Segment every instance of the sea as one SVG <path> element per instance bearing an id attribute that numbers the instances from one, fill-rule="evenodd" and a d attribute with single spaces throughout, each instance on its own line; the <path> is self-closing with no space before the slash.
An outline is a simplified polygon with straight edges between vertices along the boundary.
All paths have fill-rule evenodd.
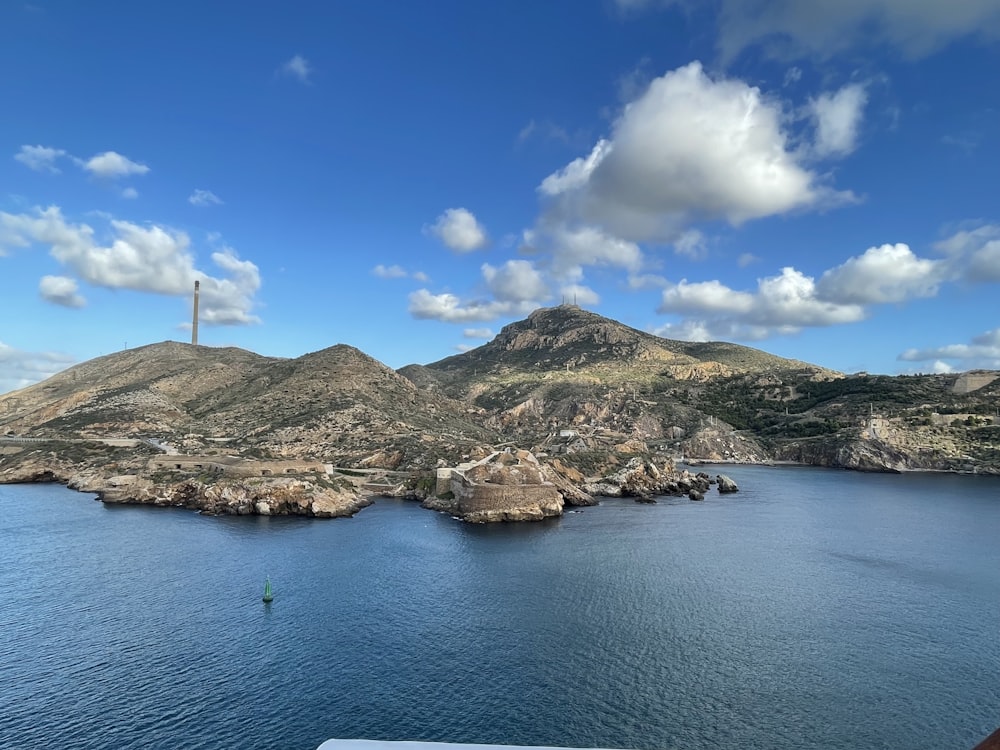
<path id="1" fill-rule="evenodd" d="M 0 749 L 311 750 L 332 737 L 665 750 L 747 749 L 968 750 L 1000 725 L 1000 479 L 938 474 L 875 475 L 809 468 L 737 466 L 720 468 L 742 487 L 734 496 L 710 492 L 704 502 L 662 497 L 654 506 L 617 498 L 540 523 L 469 525 L 406 501 L 383 499 L 349 519 L 211 517 L 184 510 L 110 505 L 55 485 L 0 485 Z M 265 577 L 275 589 L 273 603 L 261 602 Z"/>

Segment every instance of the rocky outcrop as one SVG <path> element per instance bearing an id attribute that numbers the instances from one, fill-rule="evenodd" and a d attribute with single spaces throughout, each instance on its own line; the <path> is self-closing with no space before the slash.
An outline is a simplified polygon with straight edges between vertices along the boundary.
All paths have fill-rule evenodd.
<path id="1" fill-rule="evenodd" d="M 666 463 L 659 467 L 652 461 L 637 457 L 631 459 L 619 470 L 594 482 L 584 484 L 583 489 L 590 495 L 610 497 L 631 497 L 644 498 L 659 495 L 683 495 L 695 489 L 703 493 L 708 489 L 710 481 L 708 475 L 701 473 L 693 475 L 686 470 L 678 471 L 672 463 Z"/>
<path id="2" fill-rule="evenodd" d="M 585 478 L 582 473 L 571 467 L 566 466 L 556 458 L 549 463 L 542 466 L 543 477 L 554 485 L 561 494 L 566 505 L 575 506 L 592 506 L 598 504 L 597 500 L 582 488 Z"/>
<path id="3" fill-rule="evenodd" d="M 720 474 L 716 477 L 717 490 L 721 494 L 734 493 L 739 491 L 739 488 L 736 482 L 726 475 Z"/>
<path id="4" fill-rule="evenodd" d="M 76 476 L 67 483 L 70 488 L 97 493 L 102 502 L 117 504 L 142 504 L 190 508 L 211 515 L 297 515 L 315 517 L 345 517 L 353 515 L 372 502 L 371 498 L 360 494 L 352 488 L 321 485 L 310 479 L 288 477 L 221 480 L 208 484 L 192 479 L 179 482 L 158 484 L 139 476 L 110 477 L 100 483 L 84 482 Z"/>
<path id="5" fill-rule="evenodd" d="M 69 488 L 97 493 L 102 502 L 116 504 L 142 504 L 190 508 L 211 515 L 297 515 L 315 517 L 344 517 L 353 515 L 372 502 L 371 498 L 361 495 L 352 488 L 322 485 L 311 479 L 282 477 L 274 478 L 227 479 L 206 483 L 193 479 L 171 483 L 155 483 L 148 479 L 135 476 L 118 476 L 95 482 L 74 476 L 68 483 Z"/>
<path id="6" fill-rule="evenodd" d="M 174 474 L 166 478 L 146 470 L 145 462 L 117 462 L 109 460 L 97 466 L 63 460 L 50 453 L 40 451 L 35 453 L 26 452 L 21 456 L 8 456 L 0 470 L 0 483 L 57 482 L 66 484 L 70 489 L 96 494 L 103 502 L 113 504 L 139 504 L 188 508 L 215 515 L 301 515 L 315 517 L 336 517 L 351 516 L 373 501 L 349 482 L 318 475 L 245 478 L 215 476 L 205 479 Z"/>
<path id="7" fill-rule="evenodd" d="M 782 446 L 776 451 L 776 458 L 815 466 L 851 469 L 861 471 L 895 473 L 911 469 L 924 468 L 933 469 L 939 467 L 914 465 L 913 457 L 881 441 L 845 440 L 834 437 L 826 439 L 813 439 Z"/>
<path id="8" fill-rule="evenodd" d="M 727 426 L 701 428 L 689 438 L 680 443 L 680 448 L 686 457 L 698 460 L 715 462 L 760 464 L 770 460 L 769 452 L 753 437 L 733 430 Z"/>

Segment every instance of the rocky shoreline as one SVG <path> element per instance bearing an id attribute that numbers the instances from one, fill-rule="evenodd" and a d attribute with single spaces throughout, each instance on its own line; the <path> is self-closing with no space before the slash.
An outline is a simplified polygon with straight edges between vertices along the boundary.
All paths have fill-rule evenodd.
<path id="1" fill-rule="evenodd" d="M 61 458 L 51 446 L 0 456 L 0 484 L 57 482 L 77 491 L 95 494 L 102 503 L 185 508 L 211 515 L 293 515 L 327 518 L 352 516 L 381 496 L 418 500 L 424 508 L 444 512 L 471 523 L 541 520 L 561 515 L 566 508 L 596 505 L 601 497 L 632 497 L 638 502 L 655 503 L 658 496 L 686 496 L 700 502 L 714 484 L 721 494 L 739 491 L 735 483 L 723 474 L 713 478 L 704 472 L 694 473 L 670 463 L 632 456 L 622 467 L 602 477 L 588 477 L 558 460 L 543 463 L 529 451 L 507 449 L 465 467 L 448 470 L 433 483 L 426 475 L 415 474 L 408 480 L 377 490 L 366 487 L 362 477 L 319 475 L 232 477 L 149 472 L 147 463 L 128 459 L 120 449 L 104 463 L 84 465 Z"/>
<path id="2" fill-rule="evenodd" d="M 705 467 L 722 465 L 807 466 L 890 473 L 926 472 L 998 475 L 993 466 L 969 465 L 913 453 L 874 440 L 816 441 L 777 451 L 775 459 L 741 441 L 711 432 L 701 442 L 712 450 L 676 461 L 648 453 L 609 451 L 584 454 L 590 463 L 565 450 L 534 454 L 528 450 L 475 448 L 464 464 L 429 471 L 384 472 L 381 482 L 371 482 L 371 470 L 334 470 L 319 462 L 162 453 L 147 445 L 118 446 L 83 440 L 0 445 L 0 483 L 57 482 L 82 492 L 93 493 L 104 503 L 186 508 L 213 515 L 295 515 L 311 517 L 350 517 L 382 496 L 419 500 L 426 509 L 444 512 L 471 523 L 538 520 L 559 516 L 568 508 L 595 505 L 603 497 L 632 497 L 638 502 L 655 503 L 658 496 L 682 496 L 701 501 L 714 484 L 721 494 L 738 489 L 725 475 L 710 476 Z M 623 445 L 622 450 L 649 450 L 642 443 Z M 734 446 L 744 449 L 733 457 Z"/>

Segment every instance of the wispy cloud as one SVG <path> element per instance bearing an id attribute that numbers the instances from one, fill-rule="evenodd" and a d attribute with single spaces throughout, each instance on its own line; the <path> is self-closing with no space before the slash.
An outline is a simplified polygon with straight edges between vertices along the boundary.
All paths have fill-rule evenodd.
<path id="1" fill-rule="evenodd" d="M 195 189 L 188 198 L 188 202 L 192 205 L 200 207 L 206 207 L 216 205 L 220 205 L 224 202 L 210 190 Z"/>
<path id="2" fill-rule="evenodd" d="M 429 277 L 423 271 L 415 271 L 411 272 L 400 266 L 395 264 L 388 266 L 381 264 L 377 264 L 372 270 L 372 274 L 377 277 L 383 279 L 393 279 L 410 278 L 425 283 L 429 281 Z"/>
<path id="3" fill-rule="evenodd" d="M 55 352 L 32 352 L 21 350 L 0 342 L 0 393 L 22 388 L 45 379 L 72 365 L 76 361 L 71 355 Z"/>
<path id="4" fill-rule="evenodd" d="M 62 149 L 37 145 L 22 145 L 14 159 L 35 171 L 57 174 L 61 172 L 57 165 L 58 161 L 64 158 L 70 161 L 94 177 L 106 180 L 116 180 L 124 177 L 145 175 L 151 171 L 147 165 L 132 160 L 116 151 L 106 151 L 85 159 L 74 156 Z M 131 188 L 126 188 L 123 192 L 123 197 L 130 198 L 137 197 L 138 192 Z"/>
<path id="5" fill-rule="evenodd" d="M 282 75 L 294 78 L 304 84 L 310 84 L 310 78 L 314 71 L 313 67 L 305 57 L 297 54 L 285 62 L 279 67 L 278 72 Z"/>
<path id="6" fill-rule="evenodd" d="M 67 154 L 65 150 L 42 146 L 22 145 L 19 151 L 13 158 L 34 171 L 54 173 L 60 173 L 59 168 L 55 166 L 56 161 Z"/>

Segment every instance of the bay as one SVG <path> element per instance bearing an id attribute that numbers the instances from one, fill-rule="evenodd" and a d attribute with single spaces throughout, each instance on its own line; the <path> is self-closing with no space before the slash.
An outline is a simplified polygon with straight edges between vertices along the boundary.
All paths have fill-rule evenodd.
<path id="1" fill-rule="evenodd" d="M 314 748 L 330 737 L 693 750 L 712 748 L 970 748 L 1000 724 L 1000 480 L 988 478 L 921 474 L 886 476 L 802 468 L 725 467 L 742 492 L 697 503 L 671 497 L 651 506 L 617 499 L 544 523 L 470 526 L 403 501 L 381 500 L 352 519 L 208 518 L 187 511 L 104 505 L 55 485 L 0 486 L 0 569 L 4 574 L 0 612 L 0 748 Z M 273 604 L 260 602 L 265 575 L 276 589 Z"/>

